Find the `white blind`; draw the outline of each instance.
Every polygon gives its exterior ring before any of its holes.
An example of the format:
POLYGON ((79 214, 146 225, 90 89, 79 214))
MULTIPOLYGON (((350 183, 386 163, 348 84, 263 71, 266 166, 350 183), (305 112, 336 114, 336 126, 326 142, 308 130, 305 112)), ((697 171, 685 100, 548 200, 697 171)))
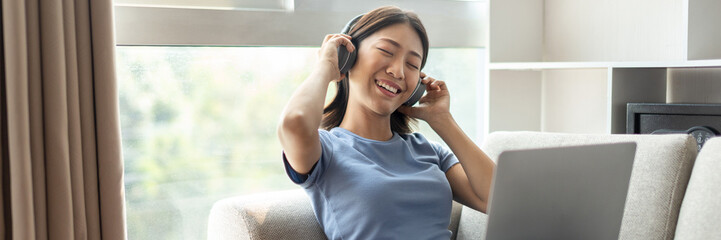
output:
POLYGON ((243 10, 292 11, 294 4, 294 0, 201 0, 203 1, 197 0, 113 0, 116 6, 156 7, 175 8, 205 9, 226 10, 243 10))
MULTIPOLYGON (((406 10, 412 10, 418 14, 426 27, 430 40, 431 47, 485 47, 488 17, 488 1, 420 0, 401 0, 391 1, 371 0, 361 1, 303 0, 294 1, 292 7, 287 6, 281 10, 262 10, 265 6, 248 11, 250 4, 267 4, 260 0, 246 0, 240 1, 248 4, 241 8, 209 8, 211 2, 237 2, 232 0, 197 1, 206 7, 182 8, 128 4, 132 2, 182 2, 178 0, 155 0, 151 1, 131 0, 116 0, 115 17, 117 44, 122 45, 177 45, 242 46, 319 46, 325 34, 339 32, 346 23, 355 16, 381 6, 394 5, 406 10)), ((278 6, 289 2, 280 0, 272 0, 267 3, 278 6)))

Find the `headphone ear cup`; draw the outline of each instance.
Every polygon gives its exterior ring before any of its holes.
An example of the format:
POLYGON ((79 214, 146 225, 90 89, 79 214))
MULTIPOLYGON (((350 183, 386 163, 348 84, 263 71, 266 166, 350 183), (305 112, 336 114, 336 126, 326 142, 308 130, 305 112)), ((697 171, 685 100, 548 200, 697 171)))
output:
POLYGON ((356 60, 357 54, 357 50, 352 52, 348 52, 345 46, 342 45, 338 47, 338 66, 341 74, 345 74, 351 69, 354 64, 356 60))
MULTIPOLYGON (((357 54, 357 49, 352 52, 348 52, 345 46, 342 45, 337 48, 338 56, 338 66, 341 74, 345 74, 351 69, 354 64, 356 60, 357 54)), ((341 33, 345 34, 349 34, 350 31, 355 24, 357 22, 364 16, 362 14, 355 17, 345 25, 341 32, 341 33)), ((357 46, 355 39, 350 41, 355 46, 357 46)))
POLYGON ((427 85, 423 84, 421 79, 420 77, 417 85, 412 94, 407 101, 402 104, 406 106, 411 106, 418 102, 425 92, 426 86, 427 85))

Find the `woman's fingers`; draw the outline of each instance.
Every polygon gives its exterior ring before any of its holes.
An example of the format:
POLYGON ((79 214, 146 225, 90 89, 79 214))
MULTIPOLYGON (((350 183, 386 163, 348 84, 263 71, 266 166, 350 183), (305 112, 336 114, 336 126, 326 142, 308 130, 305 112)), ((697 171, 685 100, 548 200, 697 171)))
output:
POLYGON ((322 43, 323 45, 329 41, 327 40, 329 40, 335 35, 333 34, 327 34, 324 38, 323 42, 322 43))
POLYGON ((422 79, 422 82, 427 86, 427 90, 446 90, 447 88, 445 82, 441 80, 438 80, 432 77, 428 76, 426 78, 422 79))
POLYGON ((352 38, 349 35, 345 34, 327 34, 324 38, 323 43, 325 43, 329 41, 331 39, 335 37, 342 37, 347 39, 349 40, 352 38))
POLYGON ((327 34, 324 39, 321 47, 318 51, 318 54, 321 59, 326 58, 324 59, 329 59, 337 62, 338 51, 337 49, 343 45, 349 53, 355 51, 355 47, 351 41, 351 36, 344 34, 327 34))
POLYGON ((447 90, 447 86, 445 82, 445 81, 440 80, 436 80, 435 83, 438 88, 438 90, 447 90))
POLYGON ((350 36, 346 34, 327 34, 324 39, 323 42, 323 46, 327 45, 329 43, 333 44, 333 46, 337 48, 338 47, 342 45, 344 45, 349 52, 351 52, 355 50, 355 48, 352 43, 351 40, 351 36, 350 36))
POLYGON ((355 47, 350 39, 350 36, 346 37, 348 38, 344 37, 338 38, 340 42, 338 46, 343 45, 345 46, 347 51, 350 52, 351 52, 355 51, 355 47))
POLYGON ((345 78, 345 74, 341 74, 338 70, 339 70, 338 63, 339 62, 338 55, 338 51, 339 47, 344 46, 348 52, 352 52, 356 50, 351 41, 351 36, 344 34, 327 34, 324 38, 320 49, 318 49, 318 59, 317 63, 327 67, 322 68, 332 72, 331 75, 333 80, 336 81, 345 78))

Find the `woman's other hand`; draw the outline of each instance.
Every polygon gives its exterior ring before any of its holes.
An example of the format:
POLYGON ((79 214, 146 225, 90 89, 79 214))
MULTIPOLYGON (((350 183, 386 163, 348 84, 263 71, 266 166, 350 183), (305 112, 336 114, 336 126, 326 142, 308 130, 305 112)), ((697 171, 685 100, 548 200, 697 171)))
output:
POLYGON ((327 34, 324 39, 320 49, 318 51, 318 59, 315 70, 318 71, 324 71, 324 73, 331 77, 332 81, 339 81, 345 78, 345 74, 341 74, 339 68, 338 50, 338 47, 343 46, 350 52, 352 52, 356 50, 351 41, 351 36, 344 34, 327 34))
POLYGON ((421 119, 432 125, 436 122, 441 121, 450 117, 449 107, 450 109, 450 95, 445 82, 426 75, 425 73, 421 73, 422 82, 426 85, 426 93, 419 101, 419 105, 412 107, 406 106, 402 106, 397 110, 411 117, 421 119))

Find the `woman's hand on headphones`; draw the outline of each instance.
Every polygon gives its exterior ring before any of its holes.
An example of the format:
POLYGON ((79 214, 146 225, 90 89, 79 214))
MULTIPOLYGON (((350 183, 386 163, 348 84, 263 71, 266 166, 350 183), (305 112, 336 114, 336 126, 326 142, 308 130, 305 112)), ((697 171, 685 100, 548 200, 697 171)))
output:
POLYGON ((356 50, 354 46, 351 41, 351 36, 344 34, 327 34, 324 39, 320 49, 318 51, 318 60, 316 64, 316 69, 325 72, 326 74, 330 74, 330 78, 334 81, 339 81, 345 78, 345 74, 341 74, 339 70, 338 61, 338 47, 345 46, 348 51, 352 52, 356 50))
POLYGON ((426 75, 427 74, 421 72, 420 77, 422 78, 422 82, 426 85, 426 93, 419 101, 418 105, 414 107, 402 106, 397 110, 411 117, 412 117, 424 120, 430 124, 432 124, 437 121, 443 121, 445 117, 450 116, 450 95, 445 82, 426 75))

